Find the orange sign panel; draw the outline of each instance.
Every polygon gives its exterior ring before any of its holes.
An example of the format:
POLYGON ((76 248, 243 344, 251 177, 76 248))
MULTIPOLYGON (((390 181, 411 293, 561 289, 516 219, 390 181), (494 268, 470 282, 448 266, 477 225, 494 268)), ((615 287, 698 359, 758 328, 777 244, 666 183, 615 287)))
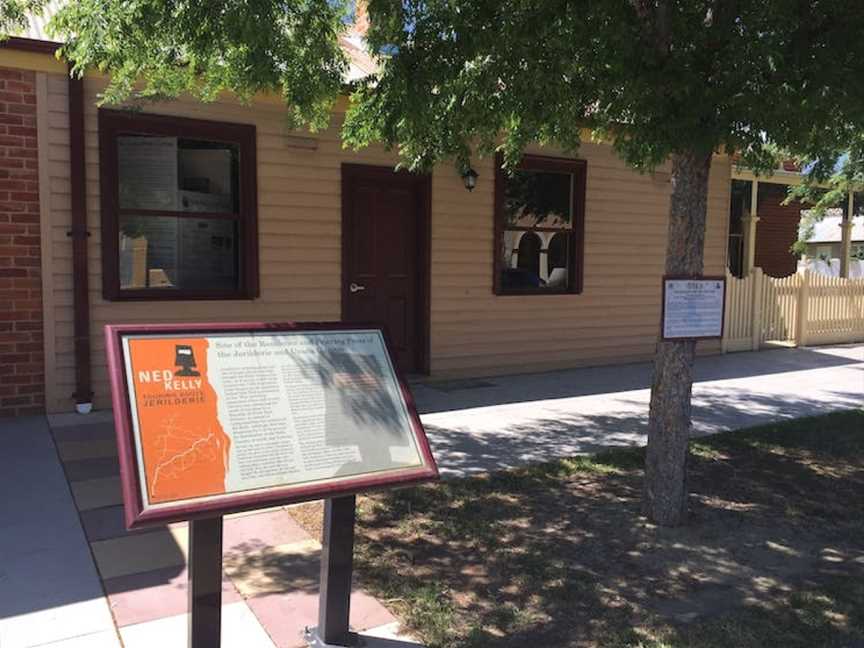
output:
POLYGON ((171 339, 146 338, 129 340, 129 352, 139 425, 142 432, 140 442, 148 499, 152 504, 224 493, 227 468, 231 441, 219 421, 217 409, 217 396, 208 379, 207 352, 209 344, 207 338, 171 339))

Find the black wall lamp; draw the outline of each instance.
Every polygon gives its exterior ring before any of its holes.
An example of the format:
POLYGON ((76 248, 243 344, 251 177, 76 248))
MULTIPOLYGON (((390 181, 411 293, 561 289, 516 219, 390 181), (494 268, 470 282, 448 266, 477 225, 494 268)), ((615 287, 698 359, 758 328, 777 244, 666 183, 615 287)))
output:
POLYGON ((474 169, 469 166, 467 166, 461 175, 465 187, 470 193, 475 188, 477 183, 478 173, 474 169))

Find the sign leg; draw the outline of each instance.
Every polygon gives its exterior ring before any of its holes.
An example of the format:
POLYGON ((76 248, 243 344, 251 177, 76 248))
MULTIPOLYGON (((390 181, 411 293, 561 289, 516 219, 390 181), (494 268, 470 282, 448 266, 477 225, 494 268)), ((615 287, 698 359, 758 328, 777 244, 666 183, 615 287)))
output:
POLYGON ((189 521, 188 593, 189 605, 188 648, 219 648, 221 641, 222 565, 222 542, 223 518, 218 517, 189 521))
POLYGON ((356 497, 352 495, 326 500, 325 504, 321 564, 319 611, 317 634, 319 639, 326 645, 341 646, 351 646, 355 641, 355 636, 349 632, 349 619, 352 578, 356 497))

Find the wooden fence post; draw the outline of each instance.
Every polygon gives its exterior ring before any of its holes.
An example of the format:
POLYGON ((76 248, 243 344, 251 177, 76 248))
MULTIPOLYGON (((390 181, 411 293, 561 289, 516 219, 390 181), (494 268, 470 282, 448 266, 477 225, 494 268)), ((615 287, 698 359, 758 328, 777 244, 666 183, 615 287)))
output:
POLYGON ((762 339, 763 294, 763 273, 762 269, 758 267, 754 267, 750 277, 752 281, 751 334, 751 351, 759 351, 762 339))
POLYGON ((798 301, 796 333, 796 346, 806 346, 807 342, 807 329, 809 310, 810 276, 810 270, 805 268, 802 273, 801 282, 798 294, 798 301))

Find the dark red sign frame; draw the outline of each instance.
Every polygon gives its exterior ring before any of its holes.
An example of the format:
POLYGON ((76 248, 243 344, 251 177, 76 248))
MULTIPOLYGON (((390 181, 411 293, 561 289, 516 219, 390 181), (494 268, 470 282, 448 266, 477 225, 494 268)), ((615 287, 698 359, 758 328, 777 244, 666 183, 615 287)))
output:
POLYGON ((438 479, 438 470, 410 391, 391 353, 387 335, 381 326, 339 322, 283 322, 277 323, 244 322, 240 323, 172 324, 140 324, 108 325, 104 327, 121 478, 121 484, 127 528, 217 516, 260 508, 355 494, 362 492, 413 485, 438 479), (305 331, 374 331, 382 333, 385 350, 395 371, 399 388, 407 409, 412 433, 422 459, 422 466, 390 471, 382 474, 340 478, 326 482, 268 488, 257 492, 219 495, 218 499, 169 505, 160 504, 159 509, 145 510, 141 495, 141 485, 137 461, 128 384, 121 340, 126 336, 155 334, 201 336, 223 333, 300 332, 305 331))
POLYGON ((663 341, 707 340, 722 339, 725 333, 725 321, 727 293, 727 284, 725 276, 704 275, 663 275, 662 280, 661 311, 660 326, 660 336, 663 341), (720 281, 723 286, 723 300, 721 308, 721 321, 720 334, 718 335, 687 337, 666 337, 665 332, 666 298, 666 288, 667 280, 716 281, 720 281))

